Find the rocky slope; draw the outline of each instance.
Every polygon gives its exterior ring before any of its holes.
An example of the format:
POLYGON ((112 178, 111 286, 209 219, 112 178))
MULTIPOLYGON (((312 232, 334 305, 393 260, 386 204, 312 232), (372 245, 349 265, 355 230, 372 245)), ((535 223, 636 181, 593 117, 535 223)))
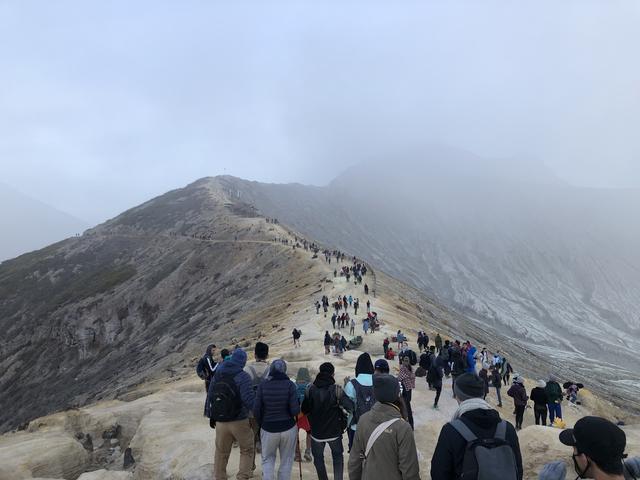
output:
POLYGON ((636 221, 640 192, 574 189, 542 174, 536 177, 495 176, 496 166, 467 168, 473 162, 461 154, 444 151, 431 162, 417 165, 399 162, 355 167, 342 174, 328 187, 264 184, 227 177, 219 180, 244 201, 257 206, 265 215, 275 216, 309 236, 359 254, 374 265, 417 288, 468 317, 480 327, 499 331, 514 343, 568 369, 581 380, 597 383, 600 393, 614 395, 638 406, 639 387, 636 373, 640 367, 640 320, 635 307, 640 301, 640 225, 636 221))

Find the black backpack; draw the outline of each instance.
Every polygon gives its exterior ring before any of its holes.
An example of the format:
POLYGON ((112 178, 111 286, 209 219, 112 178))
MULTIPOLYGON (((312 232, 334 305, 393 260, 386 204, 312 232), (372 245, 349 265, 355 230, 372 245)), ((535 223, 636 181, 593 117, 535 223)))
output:
POLYGON ((241 411, 242 403, 240 392, 232 374, 224 374, 215 380, 210 398, 210 405, 211 419, 217 422, 228 422, 236 420, 241 411))
POLYGON ((419 365, 426 371, 428 371, 431 365, 431 354, 429 353, 423 353, 420 357, 419 365))
POLYGON ((516 457, 512 447, 506 440, 507 421, 502 420, 498 425, 493 438, 485 439, 479 439, 462 420, 458 419, 449 423, 467 442, 463 462, 463 469, 459 478, 466 480, 518 480, 518 474, 516 457))
POLYGON ((360 384, 356 379, 352 379, 351 381, 356 393, 356 404, 351 421, 351 425, 354 425, 358 423, 359 419, 362 415, 370 410, 376 401, 373 394, 373 386, 365 386, 360 384))

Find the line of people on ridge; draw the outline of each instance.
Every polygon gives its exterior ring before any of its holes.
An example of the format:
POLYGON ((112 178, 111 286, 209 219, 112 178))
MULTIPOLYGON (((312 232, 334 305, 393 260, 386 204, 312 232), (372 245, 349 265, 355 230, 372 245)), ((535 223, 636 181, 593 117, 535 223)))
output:
MULTIPOLYGON (((237 441, 240 451, 238 480, 251 478, 255 469, 255 452, 261 453, 263 479, 290 479, 294 461, 313 461, 319 480, 328 480, 323 454, 328 446, 331 454, 334 480, 342 480, 344 467, 343 433, 348 432, 348 471, 350 480, 389 479, 415 480, 420 478, 418 457, 410 415, 403 392, 409 386, 401 373, 398 377, 390 376, 388 361, 381 359, 374 364, 367 352, 357 358, 354 379, 346 377, 343 386, 336 384, 334 366, 328 362, 321 364, 314 381, 306 368, 299 368, 294 382, 288 377, 286 361, 278 359, 268 363, 268 346, 258 341, 254 351, 255 361, 247 365, 247 355, 240 347, 227 352, 224 361, 214 363, 215 347, 207 349, 203 364, 208 373, 204 380, 209 383, 205 411, 216 431, 214 467, 216 480, 227 479, 226 469, 233 443, 237 441), (304 458, 299 447, 299 430, 306 432, 304 458), (276 454, 279 450, 280 463, 276 474, 276 454)), ((485 381, 474 373, 465 372, 456 379, 454 392, 458 407, 451 421, 442 427, 431 462, 431 479, 488 478, 519 480, 523 478, 522 458, 516 429, 485 401, 485 381)), ((623 430, 607 420, 596 417, 585 417, 576 423, 575 428, 560 432, 560 441, 573 449, 573 461, 579 478, 593 478, 597 480, 635 478, 640 474, 640 458, 625 461, 626 438, 623 430)), ((565 462, 554 462, 543 467, 539 478, 543 480, 560 480, 566 477, 565 462)), ((403 356, 403 365, 410 364, 409 356, 403 356)))

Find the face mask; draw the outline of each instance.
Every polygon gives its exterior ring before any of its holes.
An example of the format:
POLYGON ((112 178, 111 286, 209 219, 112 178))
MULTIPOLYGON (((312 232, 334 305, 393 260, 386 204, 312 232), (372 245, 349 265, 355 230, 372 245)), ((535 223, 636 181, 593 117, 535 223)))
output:
POLYGON ((585 479, 586 477, 587 479, 586 474, 589 469, 591 464, 589 458, 587 461, 587 465, 585 469, 581 470, 576 459, 576 457, 581 455, 582 454, 578 454, 576 455, 572 455, 572 457, 574 465, 574 469, 575 471, 578 475, 578 477, 576 477, 576 480, 581 479, 585 479))

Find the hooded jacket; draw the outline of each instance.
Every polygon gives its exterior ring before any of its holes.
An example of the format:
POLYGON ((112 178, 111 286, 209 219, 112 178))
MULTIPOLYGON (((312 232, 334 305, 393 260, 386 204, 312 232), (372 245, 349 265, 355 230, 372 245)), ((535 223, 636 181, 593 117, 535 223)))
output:
POLYGON ((535 405, 546 408, 546 407, 549 402, 547 394, 544 388, 538 387, 531 389, 530 398, 534 403, 535 405))
POLYGON ((296 386, 289 378, 286 374, 278 371, 272 371, 268 379, 260 384, 257 389, 253 410, 254 417, 261 428, 268 432, 276 433, 286 431, 292 428, 295 424, 295 417, 300 411, 300 405, 298 399, 296 386))
POLYGON ((207 347, 205 355, 201 358, 197 366, 196 371, 197 375, 202 379, 209 382, 212 376, 214 371, 217 364, 212 355, 213 343, 207 347))
POLYGON ((377 479, 392 480, 419 480, 419 466, 415 441, 413 431, 408 423, 402 419, 399 409, 393 405, 385 403, 375 403, 371 410, 363 415, 360 419, 349 458, 348 466, 349 480, 373 480, 377 479), (377 426, 394 418, 399 419, 386 429, 376 441, 370 451, 365 466, 360 455, 364 455, 369 438, 377 426))
POLYGON ((477 350, 475 346, 471 346, 467 353, 467 361, 468 365, 467 369, 467 373, 476 373, 476 364, 475 355, 477 351, 477 350))
POLYGON ((527 396, 525 387, 522 384, 515 382, 510 388, 507 393, 507 395, 513 398, 515 406, 526 406, 529 397, 527 396))
MULTIPOLYGON (((461 475, 464 456, 467 444, 466 440, 448 422, 441 430, 431 463, 431 480, 455 480, 461 475)), ((460 418, 479 439, 493 438, 497 425, 501 420, 497 411, 491 410, 475 409, 461 415, 460 418)), ((506 441, 512 446, 516 460, 518 479, 522 480, 523 476, 522 460, 518 438, 515 429, 511 423, 507 422, 507 428, 506 441)))
POLYGON ((341 427, 341 422, 342 408, 349 412, 353 412, 354 407, 353 403, 344 392, 341 387, 335 385, 335 381, 332 375, 320 371, 317 376, 312 385, 309 386, 302 404, 301 412, 308 416, 311 427, 311 436, 317 440, 327 440, 341 437, 343 431, 341 427))
POLYGON ((230 358, 221 364, 216 370, 213 378, 210 384, 205 407, 205 415, 210 418, 210 401, 215 383, 224 375, 231 375, 239 390, 242 404, 241 410, 236 420, 242 420, 248 418, 250 412, 253 408, 255 397, 251 377, 243 369, 246 364, 247 356, 245 352, 241 349, 236 349, 230 358))

